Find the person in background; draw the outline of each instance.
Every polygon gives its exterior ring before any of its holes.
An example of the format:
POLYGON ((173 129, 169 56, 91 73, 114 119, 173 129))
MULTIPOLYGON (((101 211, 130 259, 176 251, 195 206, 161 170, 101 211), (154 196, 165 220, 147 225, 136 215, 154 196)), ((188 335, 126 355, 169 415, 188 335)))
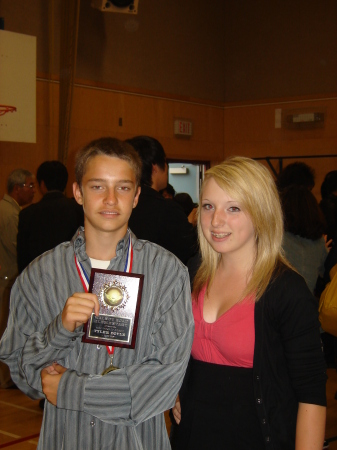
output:
POLYGON ((301 162, 296 162, 290 164, 283 169, 278 176, 277 181, 277 185, 279 192, 291 185, 305 186, 310 190, 312 190, 315 184, 315 173, 313 169, 305 163, 301 162))
MULTIPOLYGON (((324 290, 326 286, 330 281, 330 271, 337 262, 337 209, 337 171, 335 170, 327 173, 321 186, 321 195, 322 199, 319 205, 322 212, 325 218, 326 226, 324 232, 326 235, 326 240, 329 245, 330 250, 325 262, 325 269, 323 277, 319 279, 316 288, 317 296, 320 296, 324 290)), ((336 367, 337 355, 337 338, 329 333, 326 332, 322 333, 322 338, 326 360, 329 367, 336 367)))
POLYGON ((159 192, 164 198, 168 199, 172 199, 174 198, 176 194, 175 190, 172 185, 168 183, 166 187, 165 188, 160 190, 159 192))
POLYGON ((157 244, 172 252, 175 255, 185 264, 191 256, 197 252, 197 242, 193 227, 179 205, 173 201, 165 199, 159 192, 167 186, 168 176, 168 169, 165 152, 159 141, 151 137, 145 136, 138 136, 126 141, 133 146, 141 158, 142 162, 141 192, 137 206, 133 211, 130 218, 129 226, 139 239, 148 240, 157 244))
POLYGON ((171 445, 173 450, 221 450, 225 449, 246 450, 278 449, 283 450, 322 450, 326 418, 325 366, 320 337, 317 304, 303 278, 290 267, 282 252, 283 224, 282 211, 275 184, 267 168, 255 161, 245 157, 233 157, 210 169, 206 172, 200 195, 198 225, 202 262, 195 279, 192 306, 195 323, 195 329, 191 360, 173 412, 177 424, 172 427, 171 445))
POLYGON ((198 204, 194 203, 191 197, 188 193, 179 193, 175 195, 174 200, 176 202, 182 207, 187 217, 189 217, 193 210, 196 212, 197 208, 198 208, 198 204))
MULTIPOLYGON (((16 169, 9 174, 7 181, 7 193, 0 202, 0 302, 0 338, 6 327, 9 309, 10 290, 18 273, 17 256, 17 243, 18 223, 19 213, 22 207, 32 202, 35 192, 35 183, 34 176, 30 171, 23 169, 16 169)), ((13 383, 10 377, 8 367, 0 361, 0 387, 5 388, 12 387, 13 383)))
POLYGON ((319 205, 324 215, 326 223, 325 233, 327 236, 327 241, 334 240, 336 239, 337 231, 337 169, 328 173, 325 177, 323 182, 321 186, 321 195, 322 199, 319 205))
POLYGON ((281 200, 284 217, 284 227, 285 231, 283 239, 283 249, 287 259, 290 263, 304 278, 311 292, 315 295, 315 288, 318 278, 324 276, 324 264, 328 253, 323 235, 324 229, 324 218, 317 201, 314 195, 306 187, 293 185, 281 191, 281 200))
MULTIPOLYGON (((324 274, 322 278, 319 278, 315 291, 318 298, 320 297, 328 283, 331 281, 331 271, 337 263, 337 247, 335 243, 334 243, 326 258, 324 266, 324 274)), ((337 337, 329 333, 322 329, 322 334, 321 334, 323 345, 326 362, 329 368, 337 368, 337 337)), ((337 392, 335 395, 335 399, 337 399, 337 392)))
POLYGON ((60 243, 71 240, 76 230, 84 223, 83 210, 74 199, 67 198, 64 194, 68 179, 68 172, 66 167, 59 161, 45 161, 38 167, 36 177, 43 198, 39 202, 29 206, 20 212, 19 217, 17 244, 17 252, 19 273, 21 273, 27 265, 42 253, 55 247, 60 243))
POLYGON ((193 225, 194 229, 195 237, 196 242, 197 240, 197 212, 198 204, 194 203, 191 197, 188 193, 177 193, 173 200, 181 206, 184 212, 187 217, 189 222, 193 225))

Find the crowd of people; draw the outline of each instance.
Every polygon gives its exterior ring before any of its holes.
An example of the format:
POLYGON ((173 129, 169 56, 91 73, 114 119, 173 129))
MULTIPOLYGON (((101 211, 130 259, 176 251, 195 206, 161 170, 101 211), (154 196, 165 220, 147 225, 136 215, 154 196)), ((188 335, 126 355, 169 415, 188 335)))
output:
POLYGON ((327 447, 324 443, 326 408, 326 350, 322 350, 322 331, 318 318, 318 298, 327 283, 327 256, 334 254, 337 226, 337 171, 328 173, 322 186, 322 200, 319 205, 311 190, 315 184, 314 171, 304 163, 288 164, 275 182, 268 169, 256 161, 243 157, 232 157, 206 171, 197 205, 187 193, 177 193, 168 182, 168 167, 165 151, 158 140, 147 136, 138 136, 126 141, 104 137, 93 141, 77 153, 72 199, 64 195, 69 175, 64 165, 56 161, 42 162, 36 174, 20 169, 9 174, 7 192, 0 204, 0 260, 1 300, 0 383, 3 388, 15 386, 34 399, 46 399, 38 449, 97 449, 196 450, 200 449, 267 450, 320 450, 327 447), (101 297, 91 293, 90 274, 96 271, 143 277, 140 307, 133 319, 137 334, 134 346, 97 344, 83 340, 85 325, 101 315, 101 297), (168 437, 163 412, 171 408, 172 427, 168 437), (36 181, 42 196, 41 201, 20 209, 33 201, 36 181))

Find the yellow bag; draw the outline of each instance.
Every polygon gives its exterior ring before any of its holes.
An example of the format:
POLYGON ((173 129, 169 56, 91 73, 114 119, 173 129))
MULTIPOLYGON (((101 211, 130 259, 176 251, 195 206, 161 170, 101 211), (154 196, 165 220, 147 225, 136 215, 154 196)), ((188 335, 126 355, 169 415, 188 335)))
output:
POLYGON ((319 303, 319 319, 323 330, 337 337, 337 264, 333 266, 329 273, 331 281, 327 284, 325 290, 322 292, 319 303))

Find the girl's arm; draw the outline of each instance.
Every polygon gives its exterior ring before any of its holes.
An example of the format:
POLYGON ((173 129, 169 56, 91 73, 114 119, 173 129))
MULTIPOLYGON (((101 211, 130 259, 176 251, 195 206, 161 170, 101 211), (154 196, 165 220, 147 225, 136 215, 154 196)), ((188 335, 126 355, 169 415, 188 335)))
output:
POLYGON ((324 439, 326 415, 326 407, 318 405, 305 403, 299 403, 296 430, 296 443, 295 450, 322 450, 324 439))

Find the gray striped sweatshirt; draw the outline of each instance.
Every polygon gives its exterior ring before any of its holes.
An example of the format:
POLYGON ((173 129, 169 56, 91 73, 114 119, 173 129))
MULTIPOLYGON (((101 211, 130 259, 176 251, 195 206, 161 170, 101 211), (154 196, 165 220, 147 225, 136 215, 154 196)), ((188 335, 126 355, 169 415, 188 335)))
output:
MULTIPOLYGON (((114 365, 121 368, 104 376, 99 375, 109 364, 109 357, 105 348, 81 342, 82 327, 70 333, 62 327, 61 314, 66 300, 75 292, 84 292, 74 261, 74 252, 88 274, 91 270, 90 261, 86 253, 84 231, 80 229, 71 242, 66 242, 39 257, 18 277, 11 294, 10 315, 7 328, 0 343, 0 359, 9 365, 13 380, 21 390, 33 398, 43 398, 40 375, 41 369, 56 360, 68 369, 63 375, 59 385, 56 407, 46 401, 38 449, 51 450, 106 450, 163 450, 170 449, 163 412, 172 407, 181 384, 190 354, 194 328, 191 306, 190 285, 186 268, 174 255, 155 244, 132 237, 134 255, 132 272, 145 274, 135 349, 115 348, 114 365)), ((127 236, 117 244, 116 257, 111 260, 109 269, 122 271, 125 264, 127 248, 127 236)))

